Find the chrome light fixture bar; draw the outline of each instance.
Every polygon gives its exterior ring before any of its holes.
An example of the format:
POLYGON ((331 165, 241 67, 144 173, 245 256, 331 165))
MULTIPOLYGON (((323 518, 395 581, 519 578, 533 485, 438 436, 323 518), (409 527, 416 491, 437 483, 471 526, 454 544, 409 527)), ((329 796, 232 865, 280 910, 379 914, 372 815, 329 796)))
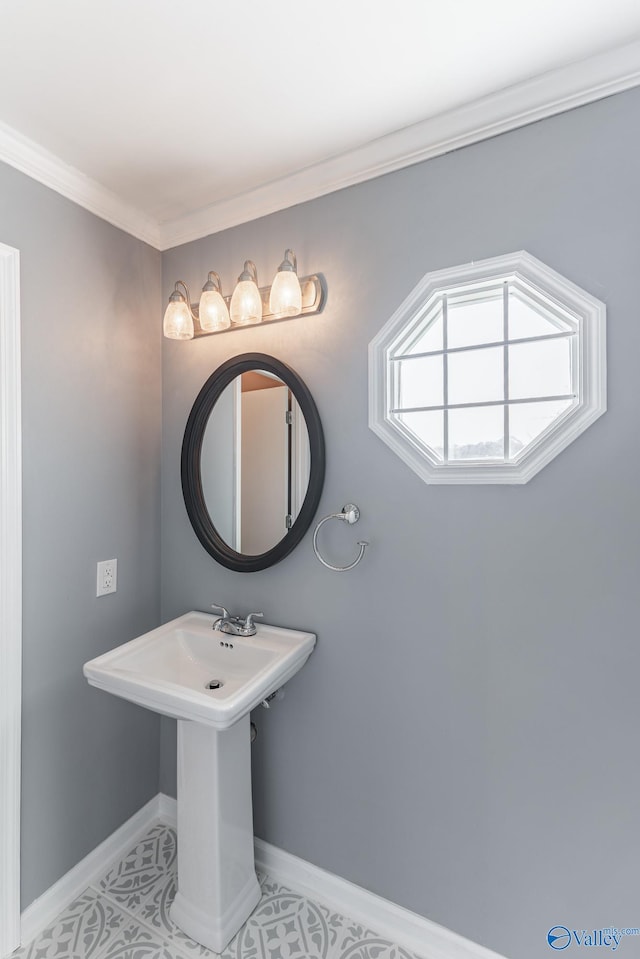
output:
POLYGON ((324 279, 319 273, 298 278, 296 255, 288 248, 270 287, 258 287, 257 270, 253 261, 247 260, 232 295, 225 296, 222 292, 220 278, 215 271, 210 271, 198 305, 192 303, 187 284, 181 280, 176 282, 165 313, 163 328, 165 337, 176 339, 194 339, 253 325, 292 319, 321 312, 326 294, 324 279))

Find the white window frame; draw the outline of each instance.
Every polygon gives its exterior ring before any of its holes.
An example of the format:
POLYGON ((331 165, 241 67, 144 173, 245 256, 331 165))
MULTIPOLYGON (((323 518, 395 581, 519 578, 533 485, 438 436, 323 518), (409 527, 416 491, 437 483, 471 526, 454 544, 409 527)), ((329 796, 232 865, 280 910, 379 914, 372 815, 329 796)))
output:
POLYGON ((525 484, 606 411, 606 307, 603 303, 525 251, 514 253, 426 274, 369 345, 369 426, 390 448, 428 484, 525 484), (393 416, 393 393, 392 358, 398 343, 408 334, 438 295, 450 291, 484 286, 489 283, 518 282, 568 315, 575 334, 572 356, 575 403, 552 424, 513 462, 470 460, 442 462, 393 416))

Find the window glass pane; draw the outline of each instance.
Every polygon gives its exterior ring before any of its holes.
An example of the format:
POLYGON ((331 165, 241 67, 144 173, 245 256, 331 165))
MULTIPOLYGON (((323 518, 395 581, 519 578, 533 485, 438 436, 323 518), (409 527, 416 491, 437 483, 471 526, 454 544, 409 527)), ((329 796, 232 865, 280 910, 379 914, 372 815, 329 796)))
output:
POLYGON ((511 459, 515 458, 540 436, 554 421, 572 405, 572 400, 544 402, 509 405, 509 455, 511 459))
POLYGON ((569 394, 572 390, 570 337, 565 338, 513 345, 509 347, 509 397, 514 399, 569 394))
POLYGON ((395 402, 396 407, 404 408, 434 406, 441 406, 443 402, 443 356, 423 357, 414 359, 397 361, 393 365, 396 379, 395 402))
POLYGON ((575 327, 569 320, 560 306, 546 299, 543 294, 515 281, 509 288, 509 339, 545 335, 561 332, 573 332, 575 327))
POLYGON ((509 329, 509 339, 516 339, 553 334, 559 332, 558 326, 553 324, 543 313, 541 309, 528 298, 524 298, 518 290, 510 289, 509 296, 509 315, 508 319, 509 329))
POLYGON ((430 321, 427 327, 420 332, 408 350, 402 351, 410 354, 425 353, 439 351, 443 349, 443 323, 441 312, 430 321))
POLYGON ((447 358, 448 364, 448 404, 477 403, 504 399, 504 347, 488 348, 449 354, 447 358))
POLYGON ((392 355, 414 354, 439 351, 443 349, 442 299, 438 298, 437 302, 431 305, 422 317, 418 317, 412 325, 411 332, 401 340, 397 347, 393 349, 392 355))
POLYGON ((444 413, 440 411, 432 411, 428 412, 395 414, 398 420, 416 437, 419 442, 429 448, 437 459, 443 460, 444 432, 444 413))
POLYGON ((447 323, 447 348, 454 348, 492 342, 501 342, 504 338, 503 303, 502 290, 486 292, 476 298, 450 296, 447 302, 448 306, 447 323))
POLYGON ((504 461, 504 406, 494 407, 481 407, 449 411, 449 461, 475 459, 504 461))

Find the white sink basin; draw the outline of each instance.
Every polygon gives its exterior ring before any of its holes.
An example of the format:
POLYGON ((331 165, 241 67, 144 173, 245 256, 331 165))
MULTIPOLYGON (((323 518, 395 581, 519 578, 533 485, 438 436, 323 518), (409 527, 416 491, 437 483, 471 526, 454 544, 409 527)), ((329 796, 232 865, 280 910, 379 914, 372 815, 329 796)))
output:
POLYGON ((172 920, 188 936, 217 953, 222 952, 260 900, 261 892, 254 866, 249 712, 302 668, 314 647, 316 636, 310 633, 259 624, 254 637, 236 637, 213 630, 214 616, 192 611, 83 665, 89 684, 177 720, 178 796, 178 888, 170 912, 172 920))
POLYGON ((254 637, 235 637, 211 629, 217 617, 201 612, 190 612, 84 664, 84 674, 91 685, 170 717, 197 722, 220 730, 227 729, 293 676, 303 666, 314 647, 316 636, 311 633, 259 624, 254 637), (221 683, 218 689, 207 688, 212 681, 221 683))

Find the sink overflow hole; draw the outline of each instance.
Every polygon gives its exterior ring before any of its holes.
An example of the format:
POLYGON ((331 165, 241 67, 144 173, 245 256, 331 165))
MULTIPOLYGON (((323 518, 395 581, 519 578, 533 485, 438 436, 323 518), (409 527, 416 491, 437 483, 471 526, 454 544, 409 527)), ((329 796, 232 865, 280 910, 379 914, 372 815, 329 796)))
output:
POLYGON ((223 680, 213 679, 205 684, 205 689, 215 690, 221 688, 223 685, 223 680))

